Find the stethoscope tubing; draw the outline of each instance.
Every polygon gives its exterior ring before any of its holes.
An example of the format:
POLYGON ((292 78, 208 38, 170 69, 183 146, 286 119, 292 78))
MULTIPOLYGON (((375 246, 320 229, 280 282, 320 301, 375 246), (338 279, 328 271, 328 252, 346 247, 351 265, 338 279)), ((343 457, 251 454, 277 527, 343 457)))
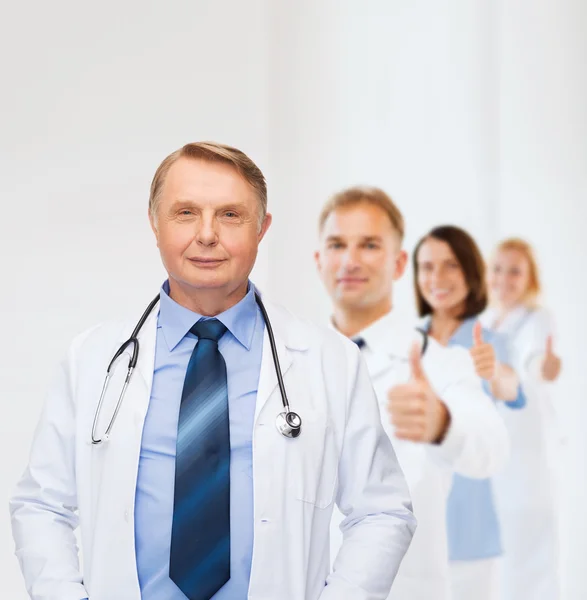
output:
MULTIPOLYGON (((138 335, 159 300, 160 296, 158 294, 149 304, 137 323, 130 337, 118 349, 108 365, 104 382, 94 417, 91 434, 91 441, 93 445, 98 445, 108 440, 117 417, 133 373, 137 363, 140 349, 138 335), (96 430, 105 396, 113 374, 112 370, 115 363, 132 344, 132 349, 128 366, 127 374, 113 413, 104 435, 100 438, 96 438, 96 430)), ((284 382, 272 326, 264 305, 259 294, 255 291, 255 298, 263 317, 268 333, 274 365, 283 405, 285 412, 278 415, 276 424, 280 433, 286 437, 294 438, 299 436, 301 429, 301 417, 291 411, 284 382)))

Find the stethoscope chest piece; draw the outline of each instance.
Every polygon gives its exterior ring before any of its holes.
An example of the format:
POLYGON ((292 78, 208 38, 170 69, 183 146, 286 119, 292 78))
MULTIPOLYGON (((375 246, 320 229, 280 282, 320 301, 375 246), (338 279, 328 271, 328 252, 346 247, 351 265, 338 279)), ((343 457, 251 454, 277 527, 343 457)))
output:
POLYGON ((277 415, 276 424, 277 429, 281 435, 290 438, 295 438, 300 435, 302 422, 300 417, 297 413, 290 411, 286 412, 282 412, 277 415))

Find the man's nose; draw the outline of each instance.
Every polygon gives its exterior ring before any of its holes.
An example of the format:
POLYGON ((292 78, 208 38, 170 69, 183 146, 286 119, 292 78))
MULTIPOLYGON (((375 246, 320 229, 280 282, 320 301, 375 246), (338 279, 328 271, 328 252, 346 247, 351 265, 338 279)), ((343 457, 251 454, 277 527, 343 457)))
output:
POLYGON ((342 262, 343 266, 347 271, 351 271, 355 270, 360 266, 359 261, 359 254, 357 250, 358 249, 348 248, 343 255, 343 259, 342 262))
POLYGON ((202 219, 199 221, 196 233, 196 241, 200 244, 206 246, 215 245, 218 241, 218 235, 216 219, 212 217, 208 217, 204 215, 202 219))

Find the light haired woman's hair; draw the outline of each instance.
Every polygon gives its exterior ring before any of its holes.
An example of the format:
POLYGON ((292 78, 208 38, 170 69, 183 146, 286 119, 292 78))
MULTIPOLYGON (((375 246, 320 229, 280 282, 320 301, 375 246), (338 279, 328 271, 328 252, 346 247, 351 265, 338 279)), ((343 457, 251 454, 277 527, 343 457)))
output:
POLYGON ((493 258, 498 252, 505 251, 516 251, 523 254, 528 264, 529 272, 529 277, 528 286, 523 298, 524 304, 530 308, 534 308, 538 305, 539 299, 542 289, 538 265, 534 251, 531 245, 523 239, 515 237, 511 237, 503 240, 497 246, 494 251, 493 258))
POLYGON ((152 217, 155 221, 165 179, 172 165, 181 158, 187 158, 222 163, 232 166, 249 184, 255 191, 259 204, 259 227, 263 223, 267 210, 267 190, 265 177, 257 165, 243 152, 235 148, 214 142, 197 142, 187 144, 166 157, 158 168, 152 181, 149 200, 149 210, 152 217))
POLYGON ((393 227, 397 232, 403 241, 405 230, 404 217, 389 195, 380 188, 367 186, 355 186, 341 191, 330 198, 328 202, 324 205, 319 218, 319 232, 321 232, 329 215, 337 210, 347 208, 354 207, 361 204, 368 204, 377 206, 383 210, 387 215, 393 227))

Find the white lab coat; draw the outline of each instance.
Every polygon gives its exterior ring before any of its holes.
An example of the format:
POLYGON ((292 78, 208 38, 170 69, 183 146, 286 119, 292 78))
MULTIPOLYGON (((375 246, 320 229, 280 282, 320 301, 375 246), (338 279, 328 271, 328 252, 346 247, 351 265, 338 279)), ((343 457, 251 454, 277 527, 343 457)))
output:
MULTIPOLYGON (((287 440, 276 431, 275 417, 283 410, 268 339, 265 335, 254 428, 254 545, 249 600, 384 600, 416 528, 407 487, 390 444, 381 427, 375 396, 364 364, 354 344, 326 328, 317 328, 266 302, 276 340, 286 387, 292 408, 304 419, 301 437, 287 440), (329 529, 334 500, 345 515, 345 540, 330 573, 329 529)), ((91 427, 107 364, 118 346, 127 339, 135 323, 99 326, 75 340, 50 392, 34 439, 30 462, 11 502, 12 522, 17 554, 31 598, 44 600, 140 600, 134 543, 134 501, 143 424, 149 401, 153 373, 157 318, 155 309, 140 334, 141 349, 138 366, 108 442, 97 447, 90 443, 91 427), (81 573, 73 531, 78 523, 78 509, 84 567, 81 573)), ((106 408, 104 421, 113 414, 106 408)))
MULTIPOLYGON (((446 525, 446 505, 454 471, 470 477, 484 478, 493 475, 507 460, 509 445, 505 427, 490 399, 484 392, 468 352, 460 348, 444 348, 430 337, 422 363, 425 372, 436 393, 446 403, 451 415, 451 424, 443 443, 439 445, 416 443, 396 439, 387 408, 387 393, 392 386, 408 382, 410 375, 408 356, 414 341, 422 343, 423 338, 411 322, 391 312, 359 334, 367 342, 363 352, 378 398, 383 425, 392 442, 409 487, 418 524, 418 528, 391 590, 389 600, 447 600, 451 597, 446 525)), ((335 535, 336 526, 341 517, 335 513, 333 520, 333 546, 341 541, 335 535)))
MULTIPOLYGON (((557 479, 557 464, 560 458, 561 440, 556 408, 552 394, 552 384, 543 380, 540 371, 548 336, 553 333, 552 319, 545 309, 533 310, 520 306, 509 313, 495 330, 508 336, 511 362, 519 376, 526 399, 526 405, 522 410, 513 411, 500 406, 511 439, 512 451, 507 467, 495 478, 494 490, 501 527, 504 554, 502 563, 504 599, 558 600, 560 596, 559 581, 559 543, 557 491, 559 487, 557 479)), ((496 319, 496 313, 489 309, 482 319, 485 326, 492 328, 496 319)))

